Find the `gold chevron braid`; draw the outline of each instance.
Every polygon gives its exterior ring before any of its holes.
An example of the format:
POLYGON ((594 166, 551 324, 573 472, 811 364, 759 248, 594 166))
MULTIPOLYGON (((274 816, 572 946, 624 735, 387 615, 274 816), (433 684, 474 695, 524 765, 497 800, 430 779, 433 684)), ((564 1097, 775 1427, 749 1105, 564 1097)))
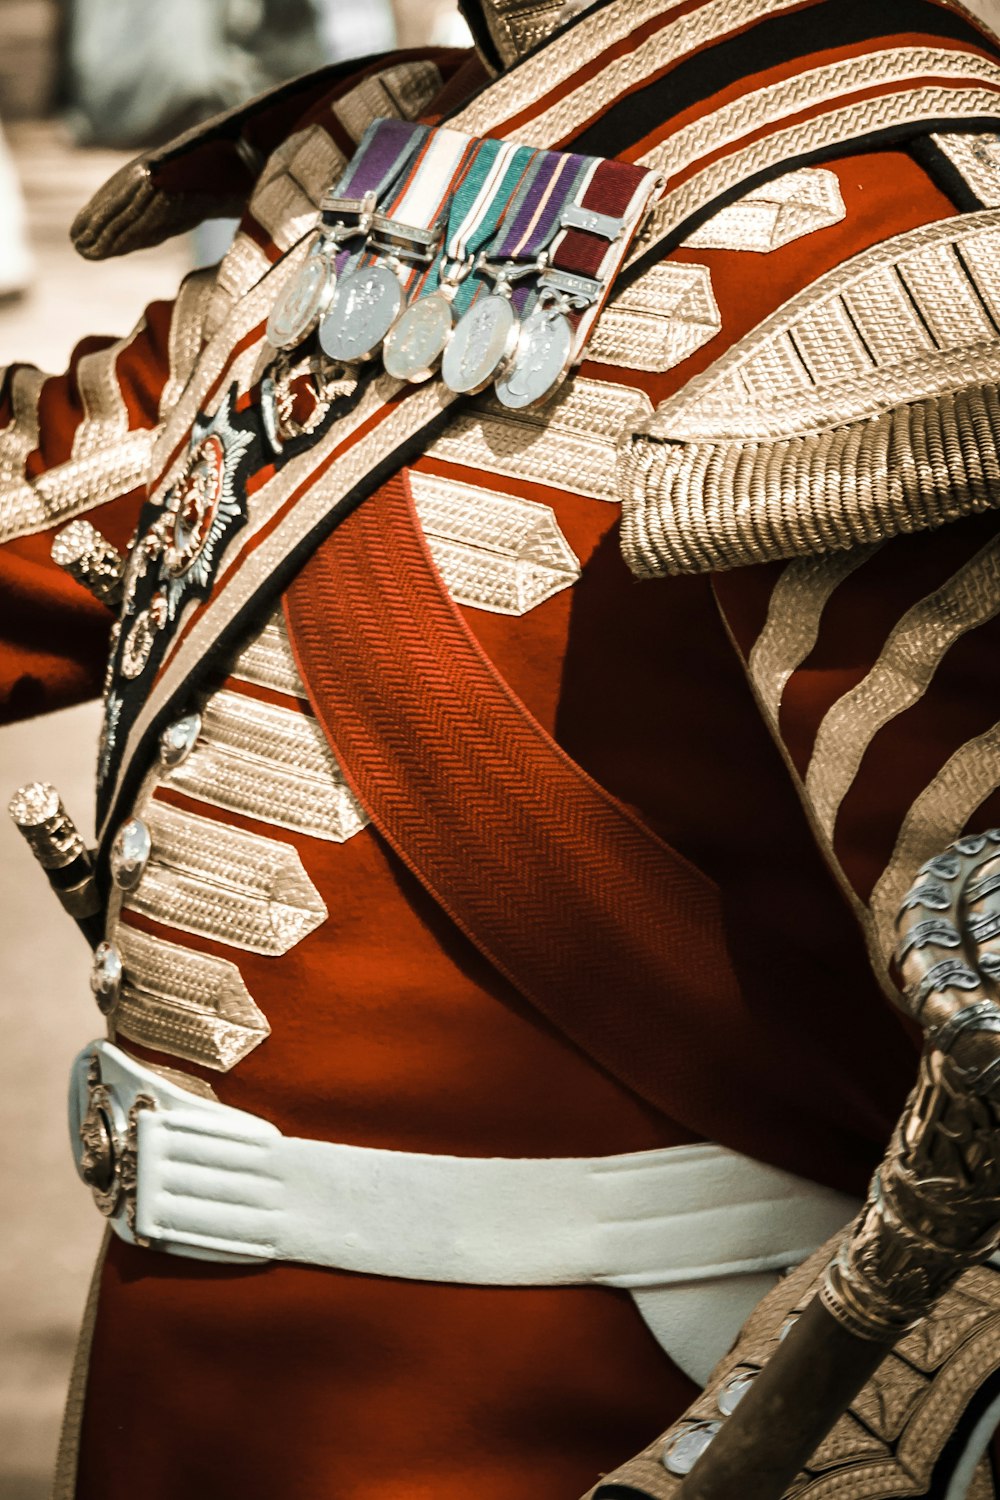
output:
POLYGON ((830 708, 820 724, 805 780, 805 790, 821 828, 831 837, 839 808, 855 779, 869 745, 883 726, 913 705, 926 693, 944 656, 964 634, 987 622, 1000 611, 1000 539, 992 540, 942 586, 919 601, 895 624, 874 664, 863 680, 830 708))
POLYGON ((124 896, 123 909, 132 910, 172 928, 257 953, 277 956, 289 951, 325 921, 328 909, 304 870, 298 853, 291 845, 183 811, 153 799, 142 810, 152 841, 152 853, 138 886, 124 896))
POLYGON ((259 632, 250 638, 240 650, 230 669, 230 675, 237 679, 290 696, 305 699, 305 688, 295 662, 282 609, 279 607, 273 612, 259 632))
POLYGON ((462 412, 428 448, 428 455, 471 469, 513 478, 526 479, 600 499, 616 501, 617 438, 630 421, 640 422, 653 413, 651 403, 645 393, 630 387, 577 376, 542 411, 513 414, 490 397, 479 397, 468 412, 462 412))
POLYGON ((665 263, 653 267, 611 299, 596 324, 586 352, 588 361, 661 374, 674 367, 717 335, 721 328, 721 317, 712 289, 711 274, 707 266, 665 263))
POLYGON ((542 504, 454 480, 417 472, 410 473, 410 485, 418 515, 432 556, 453 598, 460 603, 498 613, 523 615, 558 592, 572 585, 580 575, 580 564, 560 530, 553 510, 542 504))
POLYGON ((683 241, 686 248, 731 250, 766 254, 809 234, 841 222, 847 214, 837 174, 825 168, 801 168, 784 174, 753 190, 738 201, 722 208, 683 241))
POLYGON ((211 696, 203 709, 201 735, 189 757, 167 773, 163 783, 206 804, 242 814, 269 825, 304 833, 321 840, 343 843, 366 827, 369 819, 345 783, 342 773, 313 716, 264 703, 224 690, 211 696))
POLYGON ((115 1031, 136 1042, 218 1071, 228 1071, 270 1034, 268 1022, 251 997, 235 963, 211 955, 198 953, 123 925, 115 933, 125 967, 126 980, 112 1016, 115 1031))

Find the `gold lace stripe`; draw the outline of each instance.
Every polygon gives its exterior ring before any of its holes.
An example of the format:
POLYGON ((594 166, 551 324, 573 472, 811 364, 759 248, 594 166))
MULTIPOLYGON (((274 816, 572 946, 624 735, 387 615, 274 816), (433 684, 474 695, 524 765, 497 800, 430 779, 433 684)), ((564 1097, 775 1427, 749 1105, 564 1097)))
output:
POLYGON ((0 493, 0 544, 42 531, 70 520, 86 511, 142 485, 147 476, 152 445, 152 432, 141 429, 119 440, 110 448, 97 451, 82 459, 72 460, 46 471, 30 483, 23 481, 11 484, 0 493))
POLYGON ((869 744, 882 727, 917 702, 926 692, 943 657, 962 635, 985 623, 1000 611, 1000 539, 994 539, 956 572, 948 582, 907 611, 892 630, 876 662, 861 683, 832 706, 820 724, 804 787, 822 829, 832 836, 838 810, 856 776, 869 744))
POLYGON ((237 232, 229 249, 218 267, 214 288, 204 317, 204 336, 206 340, 213 339, 222 327, 234 306, 269 270, 271 263, 265 251, 246 231, 241 229, 237 232))
POLYGON ((147 328, 143 317, 128 337, 108 349, 102 349, 83 355, 77 363, 76 374, 83 414, 74 434, 71 449, 72 460, 82 460, 121 440, 129 431, 129 416, 117 375, 118 360, 147 328))
POLYGON ((75 1500, 77 1493, 77 1471, 93 1337, 96 1325, 103 1270, 112 1232, 109 1225, 105 1228, 90 1281, 74 1353, 62 1421, 54 1476, 49 1500, 75 1500))
POLYGON ((897 46, 813 68, 742 95, 703 118, 673 133, 643 160, 673 178, 710 152, 738 141, 749 132, 808 108, 877 86, 909 82, 930 77, 997 84, 1000 74, 994 60, 941 47, 907 47, 897 46))
POLYGON ((572 585, 580 575, 580 564, 567 542, 550 507, 455 480, 414 472, 409 477, 417 511, 433 558, 453 598, 460 603, 502 614, 523 615, 554 594, 572 585))
POLYGON ((525 412, 515 416, 490 398, 478 398, 471 410, 458 416, 427 450, 430 456, 488 473, 529 480, 604 500, 616 500, 617 438, 629 422, 640 423, 653 411, 646 394, 625 386, 578 377, 541 412, 525 412))
POLYGON ((271 1027, 254 1002, 235 964, 212 955, 197 953, 122 924, 113 935, 122 953, 126 979, 112 1018, 115 1031, 138 1043, 219 1071, 228 1071, 267 1037, 271 1027))
POLYGON ((209 699, 204 711, 202 736, 186 760, 167 774, 163 783, 219 809, 237 812, 267 824, 307 834, 322 841, 343 842, 359 833, 370 821, 350 791, 316 721, 304 713, 285 710, 228 692, 219 692, 209 699))
POLYGON ((249 951, 275 956, 288 952, 325 921, 328 914, 325 904, 306 874, 297 851, 289 844, 228 826, 152 800, 142 810, 152 838, 152 854, 138 886, 124 895, 123 909, 135 911, 162 924, 249 951))
POLYGON ((952 755, 935 778, 915 800, 903 822, 890 860, 872 893, 871 906, 879 942, 887 963, 895 946, 895 918, 901 902, 921 865, 960 835, 975 811, 1000 785, 1000 722, 983 734, 965 744, 952 755))
POLYGON ((295 697, 305 698, 305 689, 294 659, 282 609, 278 608, 270 617, 261 631, 241 649, 232 666, 230 675, 244 681, 295 697))
POLYGON ((873 555, 877 545, 836 553, 828 557, 796 559, 786 566, 772 592, 765 624, 749 656, 748 671, 767 716, 776 725, 784 689, 789 679, 814 648, 825 608, 838 587, 873 555))
POLYGON ((588 347, 587 358, 601 363, 660 373, 675 367, 720 332, 721 318, 712 288, 709 267, 665 262, 650 269, 614 298, 599 317, 588 347))
MULTIPOLYGON (((504 125, 570 80, 585 62, 597 58, 647 24, 663 16, 663 0, 628 0, 627 4, 606 7, 578 21, 573 30, 493 83, 485 96, 472 102, 453 120, 454 128, 481 134, 504 135, 504 125)), ((594 77, 568 93, 531 121, 532 140, 558 142, 578 124, 607 107, 608 100, 623 95, 674 61, 739 27, 747 21, 746 0, 714 0, 691 14, 666 22, 649 38, 606 63, 594 77)), ((754 9, 754 19, 792 8, 797 0, 759 0, 754 9)))
MULTIPOLYGON (((632 250, 633 260, 674 232, 704 204, 715 200, 749 180, 807 152, 815 153, 880 131, 922 120, 933 121, 946 115, 958 121, 973 120, 996 112, 1000 99, 997 88, 965 88, 931 85, 904 90, 846 105, 821 117, 783 128, 700 169, 658 203, 649 216, 641 239, 632 250)), ((704 146, 696 160, 711 151, 713 117, 708 117, 704 146)), ((642 165, 654 165, 655 151, 643 158, 642 165)))
POLYGON ((723 208, 697 228, 684 242, 687 248, 722 249, 742 252, 769 253, 795 240, 842 221, 847 214, 838 179, 834 172, 824 168, 801 168, 785 174, 753 190, 738 201, 723 208))

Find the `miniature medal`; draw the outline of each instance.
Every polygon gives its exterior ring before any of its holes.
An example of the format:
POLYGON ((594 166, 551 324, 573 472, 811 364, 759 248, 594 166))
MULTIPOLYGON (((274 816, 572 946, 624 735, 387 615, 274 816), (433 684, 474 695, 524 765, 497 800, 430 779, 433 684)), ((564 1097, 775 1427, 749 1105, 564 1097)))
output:
POLYGON ((460 319, 445 350, 442 365, 442 374, 447 387, 457 394, 476 393, 505 370, 516 350, 520 328, 518 316, 510 297, 494 291, 473 304, 460 319))
POLYGON ((496 382, 495 391, 502 405, 512 409, 522 409, 539 404, 551 394, 568 372, 572 358, 574 339, 573 325, 559 305, 548 301, 539 300, 523 322, 514 358, 509 367, 496 382))
POLYGON ((416 382, 428 379, 434 372, 451 335, 454 321, 451 297, 442 289, 414 302, 403 312, 386 337, 383 350, 384 365, 388 373, 398 379, 416 382))
POLYGON ((311 249, 298 273, 279 295, 271 311, 267 326, 267 338, 272 347, 279 350, 294 348, 310 333, 328 306, 336 285, 334 266, 327 247, 321 238, 311 249))
POLYGON ((320 325, 319 340, 324 352, 332 359, 348 362, 367 359, 374 355, 402 310, 404 296, 399 277, 385 264, 377 262, 353 270, 340 278, 327 312, 320 325))

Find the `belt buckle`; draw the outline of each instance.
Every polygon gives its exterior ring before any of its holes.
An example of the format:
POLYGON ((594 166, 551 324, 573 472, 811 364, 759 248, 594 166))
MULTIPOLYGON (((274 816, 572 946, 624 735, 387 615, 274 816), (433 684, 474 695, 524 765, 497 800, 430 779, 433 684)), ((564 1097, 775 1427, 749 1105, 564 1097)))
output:
POLYGON ((126 1224, 136 1243, 147 1247, 150 1241, 136 1233, 136 1206, 138 1171, 138 1115, 144 1109, 155 1108, 155 1100, 148 1094, 137 1094, 127 1112, 122 1102, 103 1080, 99 1055, 90 1054, 86 1082, 86 1104, 75 1133, 74 1148, 78 1174, 89 1188, 100 1212, 109 1219, 121 1216, 123 1204, 126 1224))

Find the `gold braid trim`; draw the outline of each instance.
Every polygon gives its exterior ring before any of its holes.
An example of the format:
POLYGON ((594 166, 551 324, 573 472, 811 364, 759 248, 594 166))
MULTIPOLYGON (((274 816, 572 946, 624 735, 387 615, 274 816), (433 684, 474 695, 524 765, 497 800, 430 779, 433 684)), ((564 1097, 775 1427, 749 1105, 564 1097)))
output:
POLYGON ((797 557, 818 557, 946 523, 996 506, 1000 488, 1000 286, 995 269, 1000 240, 1000 215, 994 209, 925 226, 865 251, 796 296, 632 432, 620 450, 616 482, 624 508, 622 546, 628 564, 639 577, 704 572, 797 557))
MULTIPOLYGON (((1000 1272, 983 1265, 967 1272, 922 1322, 895 1346, 785 1494, 785 1500, 895 1500, 926 1495, 944 1449, 964 1411, 983 1384, 1000 1368, 1000 1272)), ((651 1500, 676 1500, 683 1476, 669 1472, 663 1460, 687 1434, 725 1422, 734 1391, 763 1367, 793 1320, 817 1292, 826 1266, 842 1238, 839 1234, 787 1277, 755 1309, 730 1353, 716 1366, 703 1392, 678 1421, 637 1456, 603 1478, 586 1500, 625 1495, 627 1485, 651 1500)), ((974 1494, 992 1499, 994 1491, 986 1464, 976 1471, 974 1494)))

